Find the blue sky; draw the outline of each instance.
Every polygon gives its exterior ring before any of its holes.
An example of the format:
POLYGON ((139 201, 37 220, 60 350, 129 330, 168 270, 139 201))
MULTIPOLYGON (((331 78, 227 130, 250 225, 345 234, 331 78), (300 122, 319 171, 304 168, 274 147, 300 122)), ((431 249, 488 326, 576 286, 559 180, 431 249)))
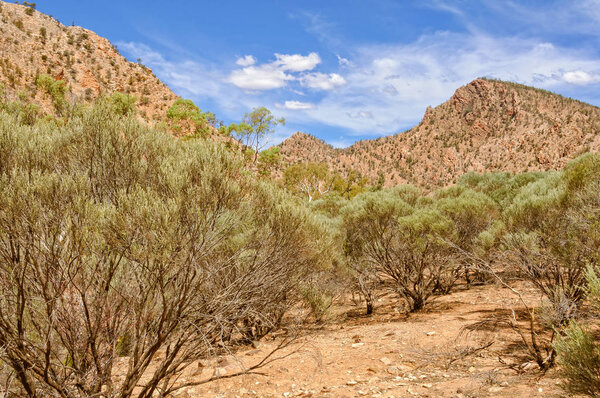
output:
POLYGON ((428 105, 435 106, 447 100, 458 87, 480 76, 510 80, 546 89, 600 106, 600 0, 529 1, 357 0, 302 0, 174 1, 130 0, 124 1, 38 0, 38 9, 57 18, 63 23, 81 25, 109 39, 130 60, 140 59, 179 96, 192 99, 202 110, 211 111, 226 122, 237 121, 253 107, 265 105, 276 115, 287 117, 287 126, 278 128, 272 142, 276 144, 297 130, 310 133, 337 147, 347 146, 358 140, 402 132, 418 123, 428 105))

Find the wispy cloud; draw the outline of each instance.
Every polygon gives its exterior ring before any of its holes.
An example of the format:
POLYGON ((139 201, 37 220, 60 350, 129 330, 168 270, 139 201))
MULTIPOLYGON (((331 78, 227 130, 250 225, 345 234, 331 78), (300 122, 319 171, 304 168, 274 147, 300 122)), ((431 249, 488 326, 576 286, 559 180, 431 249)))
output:
POLYGON ((284 104, 277 104, 275 105, 279 108, 283 108, 291 110, 304 110, 311 109, 315 108, 315 104, 307 102, 295 101, 289 101, 289 100, 284 102, 284 104))
POLYGON ((208 63, 194 61, 187 59, 178 62, 165 59, 165 57, 145 44, 133 42, 118 42, 118 48, 131 58, 135 59, 140 58, 144 64, 153 69, 159 78, 181 95, 210 96, 216 96, 222 94, 222 86, 221 82, 225 77, 221 71, 216 67, 208 63))
POLYGON ((313 52, 305 56, 298 54, 275 54, 276 60, 273 64, 282 70, 287 71, 296 72, 300 72, 312 70, 322 61, 320 57, 317 53, 313 52))
POLYGON ((257 61, 255 57, 251 55, 246 55, 237 59, 236 64, 241 66, 244 67, 250 66, 255 64, 257 61))
MULTIPOLYGON (((600 37, 600 0, 583 0, 560 4, 552 0, 553 6, 523 4, 515 1, 503 3, 502 7, 492 0, 482 0, 482 7, 495 15, 511 16, 513 22, 528 27, 517 35, 486 28, 484 20, 466 10, 458 3, 438 0, 429 2, 428 6, 449 14, 463 25, 464 30, 428 32, 409 42, 382 43, 366 42, 359 43, 341 40, 335 24, 316 14, 302 14, 294 17, 304 24, 306 30, 324 44, 325 49, 301 54, 273 52, 272 59, 259 61, 253 53, 230 58, 230 63, 216 65, 206 60, 193 58, 187 53, 182 61, 163 55, 144 44, 127 42, 117 44, 131 59, 139 58, 177 93, 195 100, 208 100, 217 108, 212 110, 222 117, 238 118, 252 107, 263 105, 273 108, 295 126, 318 126, 347 131, 347 135, 330 142, 335 146, 347 146, 356 136, 392 134, 406 129, 418 123, 428 105, 435 106, 448 99, 457 88, 480 76, 509 80, 565 93, 600 91, 600 53, 594 45, 600 37), (595 37, 592 44, 571 41, 573 33, 595 37)), ((275 141, 279 140, 293 130, 280 129, 275 141)))
POLYGON ((503 79, 549 89, 559 89, 570 84, 597 84, 600 68, 600 59, 575 50, 532 39, 513 37, 495 37, 482 33, 463 33, 439 32, 422 36, 413 43, 393 45, 372 45, 359 48, 351 59, 354 66, 348 69, 344 77, 346 84, 338 90, 329 93, 306 115, 314 121, 345 128, 358 135, 369 134, 378 135, 401 131, 417 123, 428 105, 437 105, 450 97, 456 88, 480 76, 503 79))
POLYGON ((332 90, 338 87, 340 87, 346 84, 346 80, 340 75, 336 73, 327 74, 321 73, 313 73, 309 74, 306 74, 300 77, 301 84, 304 86, 315 89, 324 90, 332 90))

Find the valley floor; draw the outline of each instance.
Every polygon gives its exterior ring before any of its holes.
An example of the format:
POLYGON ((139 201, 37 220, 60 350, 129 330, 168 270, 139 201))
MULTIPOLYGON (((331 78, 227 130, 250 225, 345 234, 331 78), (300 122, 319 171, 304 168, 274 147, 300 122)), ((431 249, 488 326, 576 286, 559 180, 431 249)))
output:
MULTIPOLYGON (((374 315, 369 317, 363 315, 364 308, 347 305, 337 308, 333 319, 325 325, 307 331, 294 346, 279 354, 297 352, 260 370, 264 375, 245 375, 185 389, 176 394, 181 397, 447 397, 524 397, 559 396, 558 370, 554 369, 542 376, 532 363, 528 364, 517 335, 507 327, 492 327, 481 325, 474 329, 471 325, 491 317, 496 319, 510 313, 510 305, 519 306, 509 289, 491 285, 456 290, 453 294, 439 298, 425 310, 407 317, 395 309, 393 297, 386 297, 379 302, 374 315), (521 372, 508 368, 513 363, 521 364, 521 372)), ((217 372, 226 374, 238 371, 241 365, 251 366, 278 343, 278 338, 267 339, 254 347, 247 348, 236 356, 203 363, 203 367, 192 366, 182 379, 206 378, 217 372)), ((523 288, 530 300, 535 300, 534 292, 523 288)))

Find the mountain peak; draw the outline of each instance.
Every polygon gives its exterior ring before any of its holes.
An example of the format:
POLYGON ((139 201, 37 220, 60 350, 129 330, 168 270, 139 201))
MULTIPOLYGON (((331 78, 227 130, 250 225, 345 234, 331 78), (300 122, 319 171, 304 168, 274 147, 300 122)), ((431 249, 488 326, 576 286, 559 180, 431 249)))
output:
POLYGON ((316 160, 327 162, 331 168, 341 172, 351 169, 356 169, 374 181, 380 171, 384 173, 387 185, 410 183, 429 189, 449 185, 466 172, 546 170, 562 168, 571 159, 584 151, 596 151, 600 149, 600 108, 561 96, 547 91, 514 83, 484 78, 478 78, 456 90, 449 100, 434 108, 428 107, 421 122, 409 131, 392 136, 358 142, 348 148, 337 150, 332 149, 319 140, 294 137, 293 148, 287 140, 281 144, 283 158, 291 163, 316 160))
POLYGON ((35 85, 37 76, 44 74, 65 82, 67 89, 67 99, 71 102, 90 102, 103 93, 122 92, 135 96, 139 115, 146 120, 159 120, 177 96, 146 67, 139 63, 128 62, 107 39, 101 37, 89 30, 78 26, 65 26, 55 19, 24 5, 0 2, 0 40, 2 40, 3 60, 1 66, 0 83, 4 88, 4 94, 9 100, 19 98, 38 104, 47 112, 53 112, 52 99, 35 85))

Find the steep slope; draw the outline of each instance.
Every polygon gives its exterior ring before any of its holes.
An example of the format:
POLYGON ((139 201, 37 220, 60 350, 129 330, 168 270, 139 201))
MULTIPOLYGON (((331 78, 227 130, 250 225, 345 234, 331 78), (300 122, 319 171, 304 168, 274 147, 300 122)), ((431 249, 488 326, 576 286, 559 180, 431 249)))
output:
POLYGON ((100 37, 91 31, 77 26, 64 26, 56 20, 29 7, 0 1, 0 84, 3 88, 4 96, 10 99, 18 98, 38 104, 47 112, 52 112, 52 103, 48 95, 36 86, 36 75, 47 74, 56 79, 65 81, 67 85, 67 99, 71 102, 92 100, 102 93, 111 93, 117 91, 134 95, 137 99, 138 114, 147 121, 160 120, 177 96, 147 68, 140 64, 128 62, 105 38, 100 37))
POLYGON ((387 185, 412 183, 428 189, 447 185, 466 172, 545 170, 561 168, 572 158, 583 152, 600 150, 600 108, 545 91, 513 83, 484 79, 478 79, 458 89, 448 101, 435 108, 428 108, 421 123, 407 132, 377 139, 360 141, 348 148, 335 150, 315 138, 302 134, 296 134, 281 144, 283 160, 290 163, 309 161, 325 162, 333 169, 343 172, 350 169, 357 169, 374 181, 380 171, 384 173, 387 185))
POLYGON ((297 132, 280 144, 281 152, 285 156, 286 160, 293 160, 297 159, 308 162, 330 163, 337 157, 341 150, 335 148, 321 140, 311 135, 301 132, 297 132))

